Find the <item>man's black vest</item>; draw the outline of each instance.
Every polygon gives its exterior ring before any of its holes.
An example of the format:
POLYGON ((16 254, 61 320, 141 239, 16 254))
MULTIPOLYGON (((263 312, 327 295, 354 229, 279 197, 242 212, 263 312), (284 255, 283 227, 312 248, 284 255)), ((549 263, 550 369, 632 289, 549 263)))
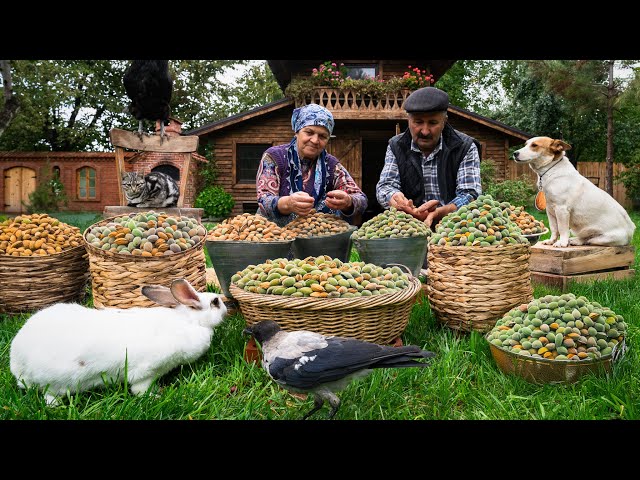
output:
MULTIPOLYGON (((477 140, 453 128, 447 123, 442 132, 443 142, 441 150, 436 154, 438 165, 438 183, 441 196, 444 200, 444 204, 449 203, 456 195, 457 174, 461 162, 467 153, 472 143, 475 143, 481 157, 481 145, 477 140)), ((409 128, 403 133, 392 137, 389 141, 389 145, 396 159, 400 175, 401 189, 406 198, 413 200, 415 207, 425 203, 424 192, 424 183, 422 167, 422 154, 411 150, 411 134, 409 128)))

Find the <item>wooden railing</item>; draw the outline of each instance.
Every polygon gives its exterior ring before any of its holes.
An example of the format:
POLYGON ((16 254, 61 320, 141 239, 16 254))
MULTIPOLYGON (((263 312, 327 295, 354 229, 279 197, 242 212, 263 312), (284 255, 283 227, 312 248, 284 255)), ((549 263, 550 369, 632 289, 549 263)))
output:
POLYGON ((302 103, 298 102, 296 106, 300 106, 312 103, 318 104, 330 110, 334 115, 339 117, 341 113, 347 113, 353 118, 359 117, 366 118, 373 114, 382 113, 380 114, 391 115, 390 119, 396 114, 404 118, 406 114, 402 107, 403 103, 411 92, 410 90, 404 90, 398 94, 389 93, 379 96, 364 95, 349 89, 345 89, 324 87, 318 87, 309 95, 307 95, 302 103))

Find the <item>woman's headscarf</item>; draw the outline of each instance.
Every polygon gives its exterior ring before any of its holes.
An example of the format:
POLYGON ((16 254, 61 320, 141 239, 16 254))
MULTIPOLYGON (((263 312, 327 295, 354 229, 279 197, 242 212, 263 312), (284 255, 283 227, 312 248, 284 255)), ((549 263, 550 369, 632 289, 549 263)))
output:
POLYGON ((320 126, 327 128, 331 136, 335 124, 333 116, 329 110, 317 104, 312 103, 302 107, 296 108, 293 113, 291 121, 293 130, 297 133, 302 128, 309 125, 320 126))
MULTIPOLYGON (((292 127, 295 133, 304 127, 309 125, 325 127, 331 135, 335 124, 333 116, 330 111, 319 105, 313 103, 295 109, 291 118, 292 127)), ((324 204, 326 194, 328 170, 326 160, 327 151, 323 149, 318 158, 315 168, 314 181, 312 195, 314 198, 314 205, 317 211, 330 211, 324 204)), ((287 152, 287 156, 290 168, 289 177, 289 182, 292 193, 303 190, 300 162, 297 152, 297 140, 294 136, 289 146, 287 152)))

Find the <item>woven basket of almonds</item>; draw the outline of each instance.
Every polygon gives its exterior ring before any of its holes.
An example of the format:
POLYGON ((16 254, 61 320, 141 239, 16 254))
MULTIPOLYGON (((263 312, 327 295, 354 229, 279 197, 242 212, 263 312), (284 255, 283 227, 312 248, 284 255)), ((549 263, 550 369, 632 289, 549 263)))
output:
POLYGON ((140 293, 143 285, 162 285, 169 286, 174 279, 185 278, 197 291, 206 291, 206 262, 204 252, 206 228, 194 218, 167 214, 163 212, 144 211, 139 213, 135 212, 122 216, 111 217, 92 225, 85 230, 83 237, 89 260, 94 305, 99 308, 108 307, 126 308, 155 306, 156 304, 140 293))
POLYGON ((68 225, 46 214, 18 215, 0 223, 0 313, 11 313, 32 312, 55 303, 79 301, 84 298, 89 277, 89 269, 87 253, 83 245, 81 232, 77 227, 68 225))

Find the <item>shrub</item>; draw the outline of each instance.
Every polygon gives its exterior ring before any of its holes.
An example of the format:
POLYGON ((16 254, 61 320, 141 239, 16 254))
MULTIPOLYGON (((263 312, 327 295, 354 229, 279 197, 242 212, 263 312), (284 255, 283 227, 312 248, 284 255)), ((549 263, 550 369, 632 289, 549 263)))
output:
POLYGON ((518 180, 507 180, 497 183, 490 184, 486 190, 483 187, 483 192, 490 195, 496 200, 500 202, 506 201, 515 206, 528 206, 533 204, 533 198, 536 190, 527 177, 523 176, 518 180))
POLYGON ((38 184, 36 188, 29 196, 29 202, 24 204, 29 214, 33 213, 50 212, 59 211, 60 204, 68 205, 68 200, 66 195, 64 186, 60 180, 58 174, 53 172, 49 167, 43 175, 43 180, 38 184))
POLYGON ((640 199, 640 163, 637 163, 627 166, 627 168, 615 177, 615 181, 622 183, 625 187, 626 191, 626 196, 630 199, 640 199))
POLYGON ((227 192, 220 186, 210 186, 201 191, 196 198, 194 203, 194 207, 199 208, 203 208, 206 217, 223 218, 229 215, 235 204, 235 202, 232 195, 227 192))

